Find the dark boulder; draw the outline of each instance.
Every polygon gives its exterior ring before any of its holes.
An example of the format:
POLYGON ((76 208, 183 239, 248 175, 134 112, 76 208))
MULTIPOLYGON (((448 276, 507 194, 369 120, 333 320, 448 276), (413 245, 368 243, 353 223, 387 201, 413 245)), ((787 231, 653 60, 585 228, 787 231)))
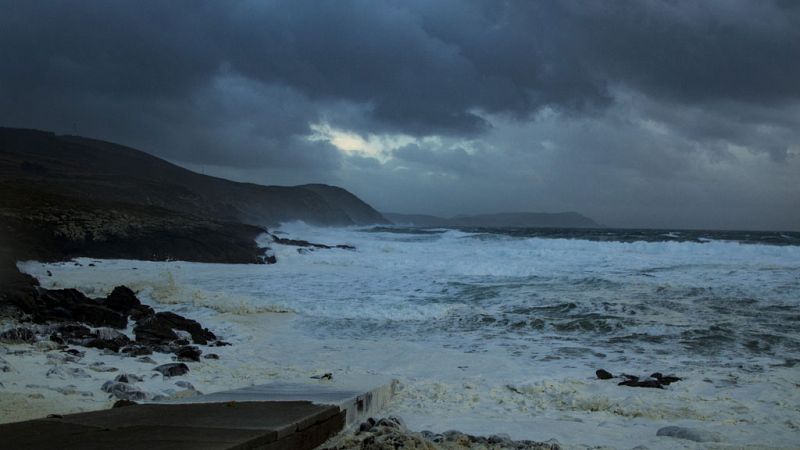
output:
POLYGON ((134 401, 128 400, 118 400, 113 404, 112 408, 116 408, 132 406, 138 405, 138 403, 134 401))
POLYGON ((123 328, 127 327, 127 319, 122 315, 106 307, 89 303, 78 305, 74 310, 74 315, 77 320, 92 326, 100 327, 123 328))
POLYGON ((15 344, 22 343, 32 343, 36 342, 37 338, 35 333, 30 329, 26 328, 18 327, 0 333, 0 342, 15 344))
POLYGON ((124 334, 117 332, 108 332, 114 330, 108 330, 108 331, 97 335, 97 337, 89 339, 84 345, 86 347, 110 350, 114 352, 119 352, 121 348, 130 344, 131 340, 124 334))
POLYGON ((107 297, 103 303, 104 306, 122 314, 128 315, 130 310, 135 308, 141 306, 141 302, 137 298, 132 290, 125 286, 116 286, 113 290, 107 297))
POLYGON ((117 375, 114 379, 115 382, 130 383, 143 381, 143 377, 128 373, 124 373, 117 375))
POLYGON ((57 289, 55 290, 39 288, 38 291, 40 300, 44 303, 45 308, 50 309, 58 307, 62 307, 71 310, 82 304, 92 303, 92 300, 76 289, 57 289))
POLYGON ((635 387, 650 388, 664 389, 662 385, 658 380, 649 379, 641 381, 636 380, 632 380, 628 379, 617 384, 623 386, 635 387))
POLYGON ((144 305, 140 305, 129 309, 128 313, 132 321, 137 322, 137 323, 155 314, 155 312, 150 306, 144 305))
POLYGON ((182 363, 170 363, 156 366, 153 370, 158 372, 167 377, 171 377, 183 375, 189 372, 189 368, 186 364, 182 363))
POLYGON ((40 323, 53 322, 63 322, 67 321, 80 320, 77 316, 77 309, 84 305, 93 305, 95 303, 76 289, 66 289, 50 290, 42 288, 36 288, 34 309, 29 313, 32 315, 34 322, 40 323))
POLYGON ((134 357, 138 356, 151 355, 154 351, 149 347, 144 345, 132 344, 120 349, 120 352, 127 356, 134 357))
POLYGON ((613 374, 603 369, 596 370, 596 374, 597 378, 603 380, 607 380, 613 378, 613 374))
POLYGON ((140 320, 134 328, 134 332, 137 343, 152 344, 168 344, 178 339, 178 335, 173 330, 171 323, 162 319, 155 315, 140 320))
POLYGON ((177 349, 175 353, 179 361, 199 361, 202 353, 200 349, 195 346, 184 346, 177 349))
POLYGON ((207 329, 205 329, 197 322, 174 313, 170 312, 161 312, 154 315, 158 320, 163 322, 169 326, 170 328, 188 332, 191 336, 194 343, 204 345, 208 344, 208 342, 216 339, 216 336, 212 332, 207 329))
POLYGON ((675 382, 682 380, 682 378, 675 376, 671 375, 663 376, 661 373, 657 372, 651 375, 651 378, 653 378, 663 385, 668 385, 675 382))
POLYGON ((112 381, 108 381, 100 388, 105 392, 109 393, 114 397, 121 400, 134 401, 146 400, 146 393, 137 387, 124 382, 112 381))
POLYGON ((52 341, 54 336, 68 343, 76 345, 82 345, 86 340, 95 338, 97 336, 87 327, 80 324, 67 324, 59 327, 51 336, 52 341))

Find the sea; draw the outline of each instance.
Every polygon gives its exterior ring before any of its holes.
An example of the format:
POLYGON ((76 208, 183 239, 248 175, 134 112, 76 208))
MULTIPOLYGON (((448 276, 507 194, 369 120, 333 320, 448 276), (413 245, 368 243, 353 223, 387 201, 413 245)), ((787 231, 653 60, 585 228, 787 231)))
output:
POLYGON ((200 321, 233 345, 213 350, 222 357, 194 369, 189 380, 205 392, 278 380, 321 382, 311 377, 331 372, 334 382, 361 375, 398 379, 397 392, 384 415, 400 415, 411 429, 441 432, 452 429, 474 434, 505 434, 514 439, 554 440, 568 448, 605 447, 616 448, 800 448, 800 232, 573 229, 423 228, 394 226, 327 228, 293 222, 271 231, 283 237, 331 245, 348 244, 355 249, 313 249, 275 244, 267 234, 258 241, 277 256, 277 265, 238 265, 81 259, 76 263, 22 263, 22 269, 39 277, 45 287, 76 287, 91 295, 102 295, 118 284, 127 284, 156 309, 173 310, 200 321), (598 369, 645 378, 656 372, 682 379, 661 389, 620 386, 621 378, 600 381, 595 374, 598 369), (659 429, 672 426, 698 430, 706 442, 657 435, 659 429))

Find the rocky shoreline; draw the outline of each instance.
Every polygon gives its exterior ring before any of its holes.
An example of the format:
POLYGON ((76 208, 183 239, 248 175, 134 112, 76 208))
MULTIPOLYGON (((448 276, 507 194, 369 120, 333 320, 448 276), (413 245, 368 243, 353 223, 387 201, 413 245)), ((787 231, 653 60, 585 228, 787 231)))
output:
POLYGON ((415 432, 408 429, 401 418, 395 417, 388 417, 379 419, 370 418, 361 424, 357 429, 338 435, 322 445, 319 450, 393 450, 397 449, 420 450, 503 450, 507 449, 526 450, 558 450, 562 447, 556 441, 540 442, 528 440, 513 440, 507 435, 476 436, 453 430, 440 433, 435 433, 428 431, 415 432))
MULTIPOLYGON (((144 391, 135 384, 157 375, 167 379, 184 375, 190 370, 186 363, 209 359, 219 359, 219 355, 206 350, 229 345, 198 322, 170 311, 157 312, 151 307, 141 302, 133 291, 125 286, 118 286, 104 298, 89 298, 76 289, 48 289, 41 287, 36 279, 20 272, 13 263, 7 262, 2 269, 2 283, 0 287, 0 316, 5 322, 4 331, 0 332, 0 355, 21 357, 36 351, 43 352, 49 366, 44 378, 65 380, 93 378, 90 372, 114 374, 114 378, 96 386, 96 391, 81 391, 79 395, 90 396, 104 392, 113 400, 125 402, 163 399, 166 395, 144 391), (116 367, 108 365, 100 358, 93 362, 81 362, 90 349, 98 352, 100 357, 118 356, 134 362, 121 364, 129 368, 139 367, 138 374, 122 372, 116 367), (162 361, 167 358, 172 361, 158 365, 152 357, 156 353, 162 361)), ((28 388, 54 389, 63 394, 75 387, 27 384, 28 388)), ((178 381, 175 385, 184 389, 182 395, 197 395, 191 383, 178 381)), ((0 356, 0 372, 7 373, 16 371, 13 365, 0 356)))

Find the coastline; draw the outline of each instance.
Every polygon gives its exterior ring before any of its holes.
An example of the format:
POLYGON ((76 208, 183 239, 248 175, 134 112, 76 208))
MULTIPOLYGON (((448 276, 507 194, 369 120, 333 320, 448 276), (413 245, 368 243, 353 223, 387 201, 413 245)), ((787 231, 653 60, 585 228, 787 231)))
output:
MULTIPOLYGON (((335 381, 360 372, 396 376, 402 381, 396 400, 386 413, 404 418, 411 430, 431 430, 437 434, 453 428, 484 437, 499 432, 508 433, 511 439, 557 440, 563 448, 585 448, 600 444, 610 448, 630 448, 640 444, 650 448, 736 448, 735 441, 756 445, 753 429, 764 433, 763 448, 790 448, 785 431, 794 417, 785 410, 792 398, 782 399, 775 389, 792 381, 793 367, 772 367, 770 379, 744 368, 729 368, 730 375, 701 367, 675 366, 671 369, 689 378, 663 391, 624 388, 596 379, 593 367, 586 367, 577 360, 556 373, 543 364, 520 365, 504 357, 506 351, 470 352, 412 339, 395 339, 390 335, 354 339, 348 330, 314 329, 320 314, 343 313, 330 293, 331 281, 345 271, 360 272, 363 255, 345 250, 305 253, 283 247, 275 249, 284 264, 233 266, 214 264, 80 259, 75 263, 21 263, 23 270, 40 278, 45 287, 78 287, 90 296, 104 296, 117 284, 130 285, 144 302, 158 310, 173 310, 202 323, 234 345, 217 349, 221 360, 190 363, 191 371, 183 379, 204 393, 278 380, 320 383, 311 377, 331 372, 335 381), (655 435, 665 426, 697 427, 726 436, 725 443, 697 443, 655 435), (328 309, 290 312, 287 299, 305 299, 298 306, 312 305, 328 309), (749 431, 737 431, 745 419, 755 422, 749 431), (259 302, 247 295, 253 289, 265 296, 259 302), (744 401, 752 411, 740 412, 744 401), (492 372, 502 372, 502 378, 492 378, 492 372)), ((670 370, 664 359, 655 355, 647 367, 628 362, 603 362, 611 370, 670 370)), ((33 405, 47 406, 47 400, 58 395, 84 405, 103 405, 99 400, 49 391, 33 405)), ((31 370, 41 378, 47 369, 46 352, 42 352, 31 370)), ((180 388, 154 378, 149 386, 154 391, 180 388)), ((80 382, 44 377, 49 383, 81 387, 80 382)), ((114 377, 94 376, 88 388, 97 390, 103 381, 114 377)), ((395 324, 408 327, 414 321, 395 324)), ((410 333, 393 327, 393 332, 410 333)))

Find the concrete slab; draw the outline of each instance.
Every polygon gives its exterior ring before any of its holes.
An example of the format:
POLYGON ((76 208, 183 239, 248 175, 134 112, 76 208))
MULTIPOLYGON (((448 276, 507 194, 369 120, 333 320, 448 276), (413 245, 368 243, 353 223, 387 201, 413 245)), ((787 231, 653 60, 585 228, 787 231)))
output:
POLYGON ((328 381, 322 381, 315 383, 303 383, 275 382, 267 384, 250 386, 232 390, 174 400, 170 400, 169 404, 213 403, 235 401, 292 401, 303 400, 318 404, 335 405, 346 412, 346 423, 349 425, 375 414, 386 406, 393 396, 397 381, 389 378, 369 377, 350 377, 346 380, 328 381))
POLYGON ((154 403, 0 425, 0 448, 29 449, 93 449, 112 448, 116 450, 199 449, 217 450, 228 449, 313 449, 344 428, 348 424, 375 412, 386 404, 393 394, 394 382, 376 385, 374 381, 372 389, 359 391, 351 386, 361 381, 352 380, 349 386, 345 383, 323 383, 315 384, 277 383, 250 387, 196 397, 168 403, 154 403))
POLYGON ((157 405, 140 405, 4 425, 0 425, 2 448, 103 448, 128 449, 181 448, 231 449, 238 448, 314 448, 287 444, 291 442, 305 442, 309 445, 318 445, 344 427, 345 414, 334 405, 316 405, 309 402, 229 402, 224 403, 157 405))

